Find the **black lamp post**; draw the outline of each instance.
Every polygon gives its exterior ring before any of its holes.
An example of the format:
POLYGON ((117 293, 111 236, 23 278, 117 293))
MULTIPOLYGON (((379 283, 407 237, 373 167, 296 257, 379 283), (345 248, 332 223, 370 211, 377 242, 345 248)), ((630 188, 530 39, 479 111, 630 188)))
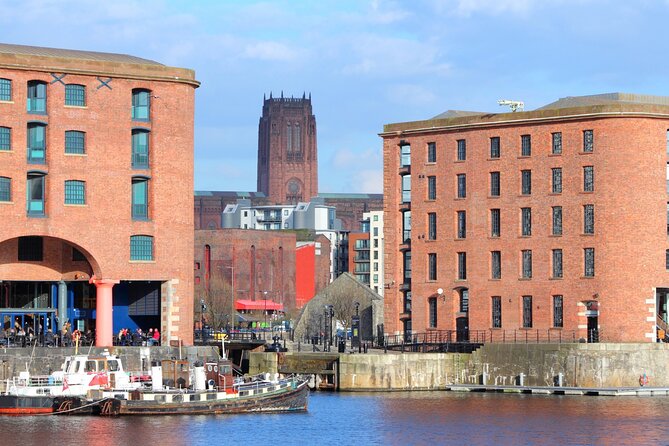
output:
POLYGON ((360 348, 360 323, 359 310, 360 302, 354 302, 355 310, 355 316, 352 317, 351 330, 352 328, 351 345, 351 349, 356 347, 360 348))
POLYGON ((326 332, 325 335, 324 351, 329 352, 331 347, 332 339, 332 321, 334 314, 333 305, 324 305, 325 327, 326 332))

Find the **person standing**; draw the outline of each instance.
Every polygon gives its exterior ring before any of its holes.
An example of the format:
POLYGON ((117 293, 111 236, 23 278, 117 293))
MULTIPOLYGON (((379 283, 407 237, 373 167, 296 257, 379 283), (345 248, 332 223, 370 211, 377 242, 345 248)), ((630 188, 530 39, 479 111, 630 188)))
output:
POLYGON ((158 329, 156 327, 153 332, 153 336, 154 344, 160 345, 160 333, 158 329))

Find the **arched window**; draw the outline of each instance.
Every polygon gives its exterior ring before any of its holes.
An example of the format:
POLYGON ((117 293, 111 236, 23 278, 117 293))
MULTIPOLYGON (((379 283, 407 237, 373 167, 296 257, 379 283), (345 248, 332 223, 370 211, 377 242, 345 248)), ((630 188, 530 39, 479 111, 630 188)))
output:
POLYGON ((151 94, 150 90, 144 89, 132 89, 132 119, 139 121, 150 121, 150 100, 151 94))
POLYGON ((84 107, 86 104, 85 86, 81 85, 73 84, 69 84, 65 86, 65 105, 70 106, 77 106, 84 107))
POLYGON ((65 204, 82 205, 86 204, 85 197, 85 182, 77 180, 66 180, 65 183, 65 204))
POLYGON ((146 235, 134 235, 130 237, 130 260, 141 261, 150 261, 154 260, 154 254, 153 237, 146 235))
POLYGON ((301 152, 301 128, 299 123, 296 123, 294 127, 294 135, 293 139, 294 143, 294 150, 293 150, 296 154, 300 154, 301 152))
POLYGON ((46 125, 43 123, 32 122, 27 125, 28 130, 27 135, 28 157, 28 162, 32 164, 45 164, 46 140, 46 125))
POLYGON ((42 216, 45 212, 45 198, 44 194, 45 190, 45 178, 46 174, 43 172, 34 171, 36 172, 28 172, 27 179, 26 193, 27 203, 27 214, 33 216, 42 216))
POLYGON ((290 123, 287 124, 286 133, 286 139, 287 137, 286 143, 287 153, 290 155, 293 151, 293 144, 292 139, 293 135, 292 134, 292 128, 290 123))
POLYGON ((65 131, 65 153, 72 154, 85 154, 85 132, 79 131, 65 131))
POLYGON ((132 167, 136 169, 148 169, 149 165, 149 131, 145 129, 132 129, 132 167))
POLYGON ((37 113, 42 114, 46 113, 46 95, 47 83, 40 81, 33 80, 28 82, 27 101, 27 111, 30 113, 37 113))
POLYGON ((146 177, 132 177, 132 220, 149 220, 148 211, 148 195, 149 179, 146 177))

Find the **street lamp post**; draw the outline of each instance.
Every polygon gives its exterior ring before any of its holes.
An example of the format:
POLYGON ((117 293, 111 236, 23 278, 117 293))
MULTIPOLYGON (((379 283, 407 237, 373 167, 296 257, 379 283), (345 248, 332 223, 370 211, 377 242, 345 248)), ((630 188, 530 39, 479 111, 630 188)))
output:
POLYGON ((326 329, 325 338, 324 351, 329 352, 331 347, 332 339, 332 321, 334 314, 333 305, 324 305, 325 325, 325 331, 326 329))
POLYGON ((352 324, 351 348, 358 347, 360 351, 360 323, 359 310, 360 302, 354 302, 355 310, 355 316, 352 317, 352 324))
POLYGON ((264 301, 264 318, 263 335, 263 339, 265 339, 266 341, 267 317, 267 297, 268 291, 263 291, 264 301))

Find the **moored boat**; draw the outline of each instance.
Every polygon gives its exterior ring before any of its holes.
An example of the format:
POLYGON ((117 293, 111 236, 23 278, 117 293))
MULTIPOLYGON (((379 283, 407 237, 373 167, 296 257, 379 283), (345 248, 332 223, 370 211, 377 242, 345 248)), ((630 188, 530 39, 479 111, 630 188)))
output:
POLYGON ((0 415, 23 415, 56 413, 83 413, 96 411, 98 406, 92 398, 101 389, 110 387, 122 391, 132 391, 140 386, 139 381, 133 381, 128 373, 124 371, 121 359, 106 352, 101 355, 75 355, 66 357, 61 369, 49 375, 33 376, 27 371, 19 373, 19 376, 4 381, 5 392, 0 393, 0 415))
POLYGON ((242 380, 233 378, 231 361, 223 360, 193 367, 191 371, 192 384, 188 386, 183 371, 185 366, 178 361, 164 361, 160 370, 152 369, 153 385, 151 389, 139 389, 128 392, 103 392, 103 397, 114 398, 115 402, 107 411, 101 410, 100 413, 108 415, 166 415, 189 414, 230 414, 256 412, 291 412, 307 410, 309 392, 306 379, 295 376, 283 378, 265 376, 242 380), (160 384, 162 375, 162 383, 182 383, 181 389, 160 384))

